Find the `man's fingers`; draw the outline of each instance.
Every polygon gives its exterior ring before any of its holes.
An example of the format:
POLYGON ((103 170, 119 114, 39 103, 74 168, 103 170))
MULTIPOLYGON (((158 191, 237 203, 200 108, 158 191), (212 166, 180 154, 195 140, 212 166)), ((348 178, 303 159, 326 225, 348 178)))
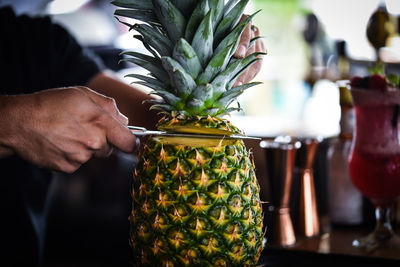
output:
POLYGON ((102 123, 106 134, 107 141, 119 149, 124 152, 129 153, 133 152, 135 147, 136 141, 135 137, 128 128, 121 124, 117 121, 106 114, 104 114, 102 119, 102 123))
MULTIPOLYGON (((257 39, 254 45, 255 47, 255 51, 258 52, 266 52, 265 50, 264 41, 263 43, 262 39, 257 39)), ((252 26, 252 38, 259 37, 260 35, 260 33, 258 27, 254 26, 252 26)), ((258 57, 262 57, 261 55, 258 57)))
POLYGON ((89 96, 95 103, 99 105, 113 117, 119 121, 121 123, 125 125, 128 125, 128 118, 120 112, 118 108, 114 99, 109 97, 107 97, 92 90, 86 87, 78 87, 82 90, 89 95, 89 96))
MULTIPOLYGON (((241 36, 238 47, 234 54, 235 57, 238 58, 242 58, 246 56, 246 52, 248 49, 251 38, 251 22, 252 24, 251 20, 241 35, 241 36)), ((241 22, 244 20, 249 16, 246 15, 242 15, 240 22, 241 22)))
POLYGON ((75 153, 69 154, 65 157, 69 160, 70 163, 81 165, 87 162, 92 156, 92 152, 89 150, 83 148, 75 152, 75 153))
POLYGON ((64 158, 61 158, 57 160, 56 159, 52 159, 54 160, 48 164, 50 165, 44 167, 46 167, 49 168, 53 170, 59 171, 67 173, 72 173, 79 169, 82 164, 72 160, 68 160, 64 158))
MULTIPOLYGON (((256 44, 256 52, 261 52, 265 53, 266 52, 265 48, 264 43, 260 38, 258 41, 257 39, 255 46, 256 44)), ((260 54, 259 57, 262 57, 260 54)))
POLYGON ((93 155, 97 157, 105 157, 109 156, 112 152, 113 148, 108 142, 106 136, 105 131, 103 128, 93 127, 89 130, 91 133, 91 135, 87 140, 85 144, 86 148, 87 148, 91 151, 92 151, 93 155))
POLYGON ((239 76, 234 85, 234 86, 238 86, 249 82, 256 76, 261 68, 262 64, 262 60, 258 60, 257 62, 253 63, 253 64, 249 69, 239 76))
POLYGON ((249 55, 255 52, 256 52, 256 44, 253 44, 247 51, 245 56, 247 57, 249 55))
POLYGON ((113 98, 106 97, 85 87, 82 87, 82 91, 83 89, 95 103, 99 105, 100 112, 102 113, 100 116, 100 124, 103 132, 97 136, 104 136, 104 140, 97 140, 99 145, 89 147, 94 151, 94 155, 98 157, 104 157, 109 156, 112 152, 112 145, 123 151, 129 153, 133 151, 135 146, 135 136, 124 126, 128 124, 128 119, 124 115, 120 113, 113 98))
POLYGON ((110 156, 113 150, 113 147, 107 143, 105 143, 105 144, 101 149, 94 151, 94 154, 93 155, 97 157, 106 157, 110 156))

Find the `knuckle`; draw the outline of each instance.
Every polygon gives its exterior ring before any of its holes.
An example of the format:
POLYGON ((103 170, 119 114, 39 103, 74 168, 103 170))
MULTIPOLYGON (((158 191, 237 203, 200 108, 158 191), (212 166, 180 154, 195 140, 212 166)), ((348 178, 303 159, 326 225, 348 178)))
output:
POLYGON ((118 109, 117 104, 114 98, 106 97, 105 98, 105 110, 109 112, 112 116, 117 116, 119 114, 119 110, 118 109))
POLYGON ((86 91, 90 90, 88 87, 84 86, 76 86, 76 88, 83 91, 86 91))
POLYGON ((91 157, 91 153, 87 153, 89 152, 85 153, 79 153, 76 158, 75 162, 80 163, 78 164, 83 164, 87 162, 90 158, 91 157))
POLYGON ((97 137, 96 139, 96 137, 92 137, 92 138, 86 141, 86 146, 91 149, 93 150, 97 150, 101 149, 104 145, 104 140, 103 142, 102 138, 97 137))
POLYGON ((117 106, 116 103, 115 99, 110 97, 105 97, 106 104, 111 107, 116 109, 117 106))
POLYGON ((87 151, 79 151, 79 152, 72 154, 68 156, 69 163, 74 165, 76 164, 81 165, 88 161, 90 159, 91 155, 91 153, 87 151))

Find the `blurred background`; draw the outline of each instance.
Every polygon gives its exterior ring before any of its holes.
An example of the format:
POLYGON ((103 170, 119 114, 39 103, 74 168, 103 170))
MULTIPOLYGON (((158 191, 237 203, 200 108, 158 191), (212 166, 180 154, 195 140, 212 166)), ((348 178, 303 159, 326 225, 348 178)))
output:
MULTIPOLYGON (((391 15, 390 22, 385 26, 389 34, 385 47, 380 49, 382 59, 386 62, 398 62, 400 58, 400 40, 397 26, 400 14, 400 3, 396 0, 365 0, 361 2, 356 0, 251 0, 245 12, 249 14, 261 9, 261 13, 256 16, 253 23, 259 27, 268 51, 262 70, 255 80, 262 81, 263 85, 247 91, 238 99, 244 112, 233 114, 233 120, 250 134, 273 135, 284 133, 307 135, 333 136, 339 132, 339 118, 338 91, 333 83, 339 79, 345 79, 349 76, 367 74, 366 66, 376 59, 374 47, 369 43, 366 34, 367 23, 373 12, 380 6, 386 6, 387 12, 391 15), (343 62, 343 58, 349 62, 343 62)), ((133 72, 144 72, 140 68, 130 65, 118 64, 118 53, 123 50, 138 50, 145 52, 141 43, 132 37, 135 33, 129 32, 126 26, 117 22, 113 15, 114 9, 109 0, 59 0, 32 1, 19 12, 42 13, 50 14, 54 20, 69 29, 82 45, 92 48, 103 58, 108 66, 122 75, 133 72), (49 4, 40 6, 40 2, 49 4)))
MULTIPOLYGON (((268 52, 261 71, 255 79, 264 83, 247 91, 238 99, 244 111, 233 113, 231 120, 250 135, 269 137, 285 134, 299 136, 318 136, 327 139, 338 135, 340 115, 339 92, 336 82, 357 75, 368 75, 367 67, 373 65, 378 53, 390 72, 400 72, 400 39, 399 34, 400 0, 251 0, 245 12, 249 14, 262 9, 252 22, 259 28, 268 52), (367 39, 366 30, 368 21, 375 10, 384 5, 391 19, 384 25, 388 35, 385 46, 376 51, 367 39)), ((92 160, 73 175, 57 174, 53 188, 46 243, 46 266, 126 266, 130 256, 128 243, 131 176, 136 157, 116 152, 109 159, 92 160)), ((108 67, 114 70, 128 83, 134 81, 123 76, 128 73, 146 73, 141 69, 133 65, 118 64, 119 53, 124 50, 144 50, 141 43, 132 38, 135 33, 127 31, 127 27, 117 22, 113 15, 115 9, 108 0, 69 0, 35 1, 1 0, 18 6, 17 12, 35 15, 51 15, 53 20, 66 27, 83 46, 87 46, 99 55, 108 67)), ((263 178, 264 172, 259 168, 258 178, 263 178)), ((250 144, 257 150, 258 144, 250 144)))

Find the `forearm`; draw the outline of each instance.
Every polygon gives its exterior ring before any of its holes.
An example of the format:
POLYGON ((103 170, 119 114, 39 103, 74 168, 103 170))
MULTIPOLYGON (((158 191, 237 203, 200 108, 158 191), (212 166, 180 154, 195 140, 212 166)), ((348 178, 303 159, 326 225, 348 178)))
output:
POLYGON ((133 152, 135 144, 135 138, 126 127, 126 118, 121 115, 112 100, 83 87, 67 87, 45 90, 31 94, 12 96, 0 96, 0 158, 15 154, 38 167, 67 172, 73 172, 93 156, 108 156, 113 146, 127 153, 133 152))
POLYGON ((16 128, 14 124, 16 100, 17 96, 0 96, 0 159, 13 155, 14 153, 12 146, 13 131, 16 128))
POLYGON ((151 99, 150 96, 121 81, 111 73, 106 72, 97 74, 88 84, 88 87, 100 93, 108 96, 114 98, 120 111, 129 118, 129 125, 137 125, 145 127, 149 129, 154 128, 158 120, 157 111, 149 111, 150 105, 148 104, 143 104, 142 102, 147 99, 151 99))

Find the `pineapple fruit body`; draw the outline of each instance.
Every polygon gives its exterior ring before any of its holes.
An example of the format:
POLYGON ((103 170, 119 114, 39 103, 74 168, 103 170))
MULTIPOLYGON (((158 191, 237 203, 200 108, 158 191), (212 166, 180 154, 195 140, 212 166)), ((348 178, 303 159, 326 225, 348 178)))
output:
MULTIPOLYGON (((221 117, 241 107, 231 106, 242 92, 260 83, 255 82, 239 85, 235 84, 243 72, 260 59, 264 52, 255 52, 243 58, 234 58, 242 33, 249 24, 254 14, 241 20, 243 11, 249 0, 114 0, 113 4, 119 7, 115 12, 116 16, 134 20, 134 25, 125 20, 120 22, 137 32, 132 36, 143 44, 148 53, 133 51, 124 52, 121 60, 133 63, 149 71, 150 75, 129 74, 128 77, 138 79, 136 83, 152 88, 151 93, 159 97, 146 101, 152 104, 151 108, 165 115, 166 120, 159 122, 158 129, 170 132, 220 135, 221 138, 207 139, 203 138, 153 137, 144 145, 134 177, 132 214, 130 218, 131 224, 131 243, 135 258, 134 264, 140 266, 254 266, 260 256, 263 238, 262 225, 262 212, 259 196, 259 186, 255 176, 253 164, 242 140, 223 139, 225 135, 242 132, 221 117)), ((256 36, 249 42, 249 49, 258 40, 256 36)))
MULTIPOLYGON (((263 237, 262 226, 262 210, 259 197, 259 186, 255 175, 253 163, 242 140, 224 140, 222 135, 220 139, 196 139, 194 143, 190 138, 178 140, 167 138, 153 137, 145 144, 134 176, 133 191, 133 207, 131 217, 131 241, 137 266, 255 266, 261 253, 263 237)), ((223 124, 222 131, 236 129, 224 120, 209 118, 203 121, 211 121, 211 125, 223 124)), ((198 126, 197 131, 207 131, 214 128, 198 126)), ((174 126, 167 122, 163 127, 174 126)), ((182 122, 175 122, 176 126, 182 122)))

